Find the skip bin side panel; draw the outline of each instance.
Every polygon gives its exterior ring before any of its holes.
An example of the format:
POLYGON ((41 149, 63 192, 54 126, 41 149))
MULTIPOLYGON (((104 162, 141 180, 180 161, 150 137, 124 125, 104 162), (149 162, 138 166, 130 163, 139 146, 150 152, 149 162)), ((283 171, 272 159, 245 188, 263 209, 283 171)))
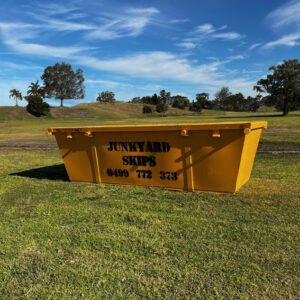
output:
POLYGON ((97 177, 95 171, 93 167, 94 163, 94 159, 92 151, 91 140, 80 133, 72 133, 72 138, 67 138, 67 134, 62 132, 63 133, 54 133, 65 165, 66 170, 71 181, 75 181, 98 182, 97 177))
POLYGON ((257 129, 251 130, 250 133, 245 135, 245 139, 244 144, 241 160, 239 170, 237 185, 237 190, 244 184, 249 180, 253 166, 258 146, 262 131, 261 127, 257 129))
POLYGON ((220 131, 220 137, 212 137, 212 131, 191 131, 187 141, 191 146, 191 150, 193 174, 194 188, 196 190, 210 191, 227 192, 235 192, 240 161, 244 138, 243 131, 238 129, 234 130, 224 130, 220 131))
POLYGON ((94 143, 97 150, 97 154, 99 163, 99 171, 102 183, 123 184, 163 187, 175 189, 184 189, 185 187, 183 160, 182 139, 178 132, 173 131, 147 132, 138 131, 134 132, 94 132, 94 143))

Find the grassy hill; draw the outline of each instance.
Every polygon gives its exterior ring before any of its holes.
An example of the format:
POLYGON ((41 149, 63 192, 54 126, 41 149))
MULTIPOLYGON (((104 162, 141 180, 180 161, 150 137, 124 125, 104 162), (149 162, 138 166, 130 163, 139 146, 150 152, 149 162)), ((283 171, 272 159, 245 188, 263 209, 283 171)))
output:
POLYGON ((300 156, 300 111, 291 113, 285 117, 273 112, 244 113, 205 111, 201 114, 185 115, 190 113, 172 108, 166 117, 142 114, 142 105, 125 103, 107 104, 89 103, 67 108, 52 108, 51 117, 35 118, 28 114, 24 108, 0 107, 0 299, 42 299, 46 298, 63 299, 139 298, 160 299, 176 298, 233 299, 299 299, 299 234, 300 156), (236 194, 175 192, 156 188, 121 186, 69 182, 54 138, 45 134, 47 128, 55 126, 74 126, 110 124, 125 124, 238 121, 239 120, 267 120, 270 127, 262 134, 261 149, 265 153, 258 153, 250 181, 236 194))
MULTIPOLYGON (((123 103, 119 102, 117 103, 83 103, 70 107, 52 107, 50 116, 45 118, 64 119, 78 119, 76 118, 85 119, 95 119, 116 120, 132 118, 138 118, 146 116, 142 112, 143 104, 139 104, 123 103)), ((0 121, 15 120, 34 119, 34 117, 28 113, 24 107, 0 106, 0 121)), ((187 111, 174 108, 170 108, 164 115, 170 116, 179 115, 193 115, 194 113, 187 111)), ((151 115, 162 115, 155 113, 151 115)))

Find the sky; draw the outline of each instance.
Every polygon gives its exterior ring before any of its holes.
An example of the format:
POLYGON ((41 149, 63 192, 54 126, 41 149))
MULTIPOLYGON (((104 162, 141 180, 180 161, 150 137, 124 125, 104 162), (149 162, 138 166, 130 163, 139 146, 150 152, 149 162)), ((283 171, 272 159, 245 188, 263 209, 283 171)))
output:
MULTIPOLYGON (((25 94, 30 83, 39 80, 45 68, 58 62, 70 63, 74 69, 80 68, 84 71, 86 95, 80 102, 90 102, 95 101, 97 93, 106 90, 113 91, 119 101, 127 101, 136 96, 152 95, 163 89, 194 99, 196 93, 207 92, 213 98, 214 93, 223 86, 228 86, 233 93, 240 92, 246 95, 254 95, 253 86, 257 80, 267 75, 269 66, 280 63, 286 59, 300 59, 300 0, 285 1, 273 0, 254 0, 250 1, 230 0, 84 0, 57 1, 47 0, 0 0, 0 105, 13 105, 14 103, 9 97, 9 89, 16 88, 25 94)), ((74 105, 80 101, 68 100, 65 104, 74 105)), ((59 106, 59 101, 49 100, 50 104, 59 106)))

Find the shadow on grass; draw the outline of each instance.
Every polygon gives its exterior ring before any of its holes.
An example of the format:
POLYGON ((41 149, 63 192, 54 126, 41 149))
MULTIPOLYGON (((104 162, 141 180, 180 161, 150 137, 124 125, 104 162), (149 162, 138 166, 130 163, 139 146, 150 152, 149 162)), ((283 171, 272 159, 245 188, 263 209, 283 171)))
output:
POLYGON ((67 173, 65 169, 64 164, 58 164, 60 165, 55 165, 38 168, 23 171, 9 174, 9 175, 14 176, 29 177, 27 178, 44 179, 52 180, 65 181, 69 181, 69 179, 67 173))

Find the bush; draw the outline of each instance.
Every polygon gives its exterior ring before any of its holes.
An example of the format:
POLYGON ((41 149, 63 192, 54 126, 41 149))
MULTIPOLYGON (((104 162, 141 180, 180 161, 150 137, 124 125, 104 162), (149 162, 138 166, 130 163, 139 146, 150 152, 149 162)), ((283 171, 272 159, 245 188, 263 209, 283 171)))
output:
POLYGON ((30 95, 32 96, 27 96, 26 99, 28 102, 26 109, 29 113, 37 117, 43 116, 48 114, 49 112, 49 107, 50 107, 48 103, 44 102, 42 97, 38 95, 30 95))
POLYGON ((160 113, 164 112, 168 110, 168 105, 164 103, 158 103, 156 106, 156 110, 159 114, 160 113))
POLYGON ((190 102, 188 98, 184 96, 176 95, 177 96, 172 96, 171 98, 172 106, 173 108, 184 109, 189 106, 190 102))
POLYGON ((115 96, 116 95, 112 92, 108 91, 104 91, 100 93, 99 92, 97 97, 96 100, 97 102, 104 103, 112 103, 116 101, 115 96))
POLYGON ((199 112, 199 114, 202 110, 202 105, 200 101, 193 101, 190 105, 189 110, 195 112, 199 112))
POLYGON ((143 113, 145 114, 149 113, 153 113, 153 108, 151 106, 145 105, 143 107, 143 113))

